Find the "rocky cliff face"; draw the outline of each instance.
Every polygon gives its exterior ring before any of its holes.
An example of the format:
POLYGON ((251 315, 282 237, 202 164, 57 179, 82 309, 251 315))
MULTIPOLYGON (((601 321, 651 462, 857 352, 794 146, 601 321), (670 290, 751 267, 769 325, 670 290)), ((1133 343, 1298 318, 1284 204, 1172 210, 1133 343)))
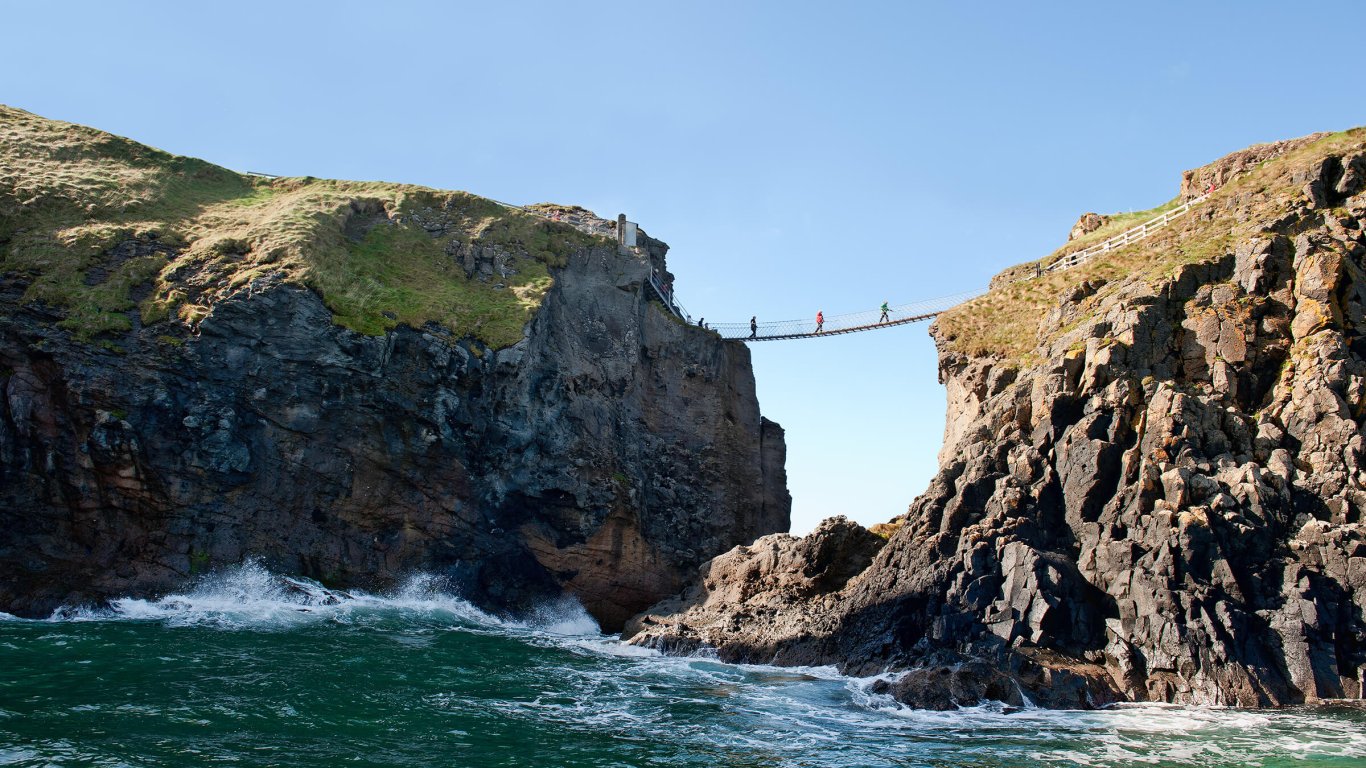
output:
MULTIPOLYGON (((145 314, 125 306, 126 329, 78 339, 68 321, 80 310, 34 299, 34 284, 50 277, 13 268, 0 281, 0 610, 38 616, 57 606, 168 588, 199 572, 255 556, 281 569, 334 583, 377 587, 416 569, 447 574, 455 587, 482 604, 516 610, 568 590, 609 629, 679 587, 701 562, 730 547, 789 525, 782 429, 760 416, 747 349, 675 320, 648 298, 648 271, 663 268, 664 244, 644 238, 645 250, 623 256, 607 242, 570 248, 516 343, 498 349, 434 321, 365 335, 338 325, 319 291, 273 271, 234 287, 225 279, 206 315, 144 323, 145 314)), ((491 245, 452 240, 452 291, 471 284, 490 295, 530 260, 517 240, 491 245)), ((128 234, 84 263, 84 285, 97 289, 129 259, 152 255, 167 262, 162 280, 190 272, 185 248, 147 234, 128 234)), ((378 230, 420 224, 413 249, 444 232, 442 209, 396 212, 363 200, 347 210, 336 235, 360 242, 378 230)), ((16 193, 0 187, 0 246, 19 264, 33 224, 16 193)), ((240 261, 250 242, 213 252, 240 261)), ((25 178, 20 167, 7 170, 17 191, 25 178)))
MULTIPOLYGON (((881 688, 917 706, 946 707, 989 699, 1084 707, 1116 700, 1191 702, 1259 706, 1362 696, 1366 661, 1366 445, 1361 434, 1366 405, 1366 136, 1359 130, 1303 144, 1227 184, 1174 231, 1040 288, 1056 297, 1036 316, 1022 309, 1033 287, 1011 283, 939 320, 934 330, 950 407, 940 473, 906 515, 881 528, 887 542, 843 520, 830 521, 805 539, 770 536, 711 560, 689 592, 632 620, 633 642, 680 650, 714 645, 725 659, 801 664, 835 663, 852 672, 906 671, 881 688), (995 318, 1029 317, 1031 342, 1016 347, 973 328, 973 312, 995 318)), ((1218 171, 1187 173, 1197 182, 1218 171)))

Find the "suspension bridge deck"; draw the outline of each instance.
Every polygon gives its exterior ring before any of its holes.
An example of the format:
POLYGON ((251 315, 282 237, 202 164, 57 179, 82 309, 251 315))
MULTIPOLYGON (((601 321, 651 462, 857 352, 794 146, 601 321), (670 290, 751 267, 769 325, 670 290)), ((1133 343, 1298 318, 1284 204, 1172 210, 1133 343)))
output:
POLYGON ((889 308, 886 320, 879 309, 825 317, 819 331, 815 319, 756 322, 753 328, 747 323, 730 323, 708 324, 708 328, 720 334, 723 339, 745 341, 770 341, 831 336, 893 327, 930 320, 943 311, 984 293, 980 290, 889 308))
POLYGON ((801 338, 833 336, 863 331, 902 325, 930 320, 940 313, 936 311, 915 316, 850 327, 825 329, 819 332, 783 334, 783 335, 723 336, 723 338, 747 341, 763 341, 784 340, 801 338))

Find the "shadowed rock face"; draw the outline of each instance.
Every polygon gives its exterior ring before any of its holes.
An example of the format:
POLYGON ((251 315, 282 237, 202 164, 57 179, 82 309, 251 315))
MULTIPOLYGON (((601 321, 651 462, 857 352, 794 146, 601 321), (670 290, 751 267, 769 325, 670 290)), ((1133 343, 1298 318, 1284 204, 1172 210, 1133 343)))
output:
MULTIPOLYGON (((520 344, 499 351, 444 337, 439 329, 400 329, 371 338, 337 327, 315 293, 290 285, 259 285, 218 304, 193 335, 169 324, 135 329, 118 341, 122 354, 74 342, 42 307, 19 303, 24 286, 10 275, 0 286, 0 609, 42 615, 56 605, 167 589, 194 573, 256 555, 277 568, 334 583, 379 587, 417 569, 450 575, 456 588, 483 605, 517 610, 568 589, 609 629, 678 588, 702 561, 736 544, 789 526, 782 429, 760 416, 747 349, 678 322, 644 299, 650 262, 600 246, 573 255, 520 344)), ((661 269, 663 244, 647 241, 661 269)))
POLYGON ((631 621, 632 642, 680 651, 713 645, 723 659, 790 664, 838 664, 852 673, 911 670, 882 689, 916 706, 948 707, 992 699, 1079 708, 1120 700, 1272 705, 1361 696, 1366 659, 1366 447, 1362 434, 1366 401, 1366 148, 1359 140, 1348 153, 1303 159, 1287 172, 1293 196, 1270 207, 1255 183, 1214 198, 1196 215, 1256 225, 1205 260, 1154 278, 1123 277, 1110 286, 1082 285, 1045 320, 1034 360, 1020 364, 963 356, 940 338, 940 371, 950 402, 940 473, 871 557, 857 525, 832 520, 805 539, 770 536, 715 558, 689 592, 631 621), (855 576, 823 583, 805 576, 819 551, 837 539, 855 576))

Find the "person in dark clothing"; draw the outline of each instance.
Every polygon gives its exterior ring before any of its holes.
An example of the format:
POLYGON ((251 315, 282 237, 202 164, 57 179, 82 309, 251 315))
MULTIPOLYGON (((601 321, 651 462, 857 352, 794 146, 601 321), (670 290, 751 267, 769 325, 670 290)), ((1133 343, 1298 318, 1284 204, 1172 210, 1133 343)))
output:
POLYGON ((706 328, 705 322, 705 318, 699 318, 698 322, 697 324, 699 328, 706 328))
POLYGON ((750 325, 751 333, 749 337, 751 339, 757 338, 757 316, 752 316, 750 321, 750 325))
POLYGON ((881 306, 881 314, 879 322, 889 322, 889 307, 888 302, 884 301, 881 306))

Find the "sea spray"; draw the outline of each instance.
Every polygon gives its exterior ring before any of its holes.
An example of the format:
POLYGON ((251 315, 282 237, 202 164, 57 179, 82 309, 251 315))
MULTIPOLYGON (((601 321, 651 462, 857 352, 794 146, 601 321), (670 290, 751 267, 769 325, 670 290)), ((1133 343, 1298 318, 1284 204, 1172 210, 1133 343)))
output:
POLYGON ((211 572, 196 579, 189 590, 152 599, 122 598, 110 601, 106 607, 61 607, 48 618, 52 622, 132 620, 162 621, 172 625, 207 625, 225 628, 285 628, 292 625, 323 620, 342 622, 368 613, 401 612, 432 615, 479 625, 497 625, 503 622, 448 591, 444 578, 424 573, 412 574, 393 590, 374 594, 365 591, 330 589, 308 578, 276 575, 254 557, 238 565, 211 572))

